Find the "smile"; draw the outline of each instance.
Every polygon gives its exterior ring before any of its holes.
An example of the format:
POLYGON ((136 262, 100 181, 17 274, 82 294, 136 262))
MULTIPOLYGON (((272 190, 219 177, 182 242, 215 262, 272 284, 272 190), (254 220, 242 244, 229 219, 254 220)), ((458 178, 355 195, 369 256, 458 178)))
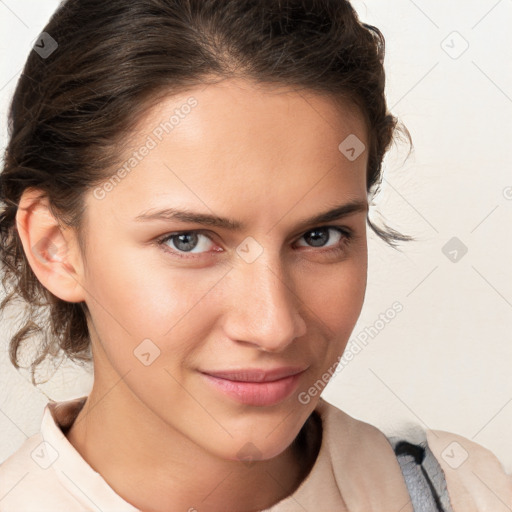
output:
POLYGON ((258 381, 239 380, 235 378, 226 378, 203 373, 202 374, 208 384, 218 391, 234 399, 240 403, 256 406, 269 406, 277 404, 290 396, 297 387, 301 377, 305 370, 298 373, 274 380, 261 381, 261 377, 258 381))

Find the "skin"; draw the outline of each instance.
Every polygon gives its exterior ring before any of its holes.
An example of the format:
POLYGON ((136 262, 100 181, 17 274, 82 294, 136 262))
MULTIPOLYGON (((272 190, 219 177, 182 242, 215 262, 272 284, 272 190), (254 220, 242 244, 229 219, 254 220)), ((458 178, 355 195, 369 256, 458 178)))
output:
POLYGON ((86 196, 86 255, 80 253, 74 230, 59 225, 49 211, 46 199, 36 201, 34 188, 24 191, 16 221, 28 260, 41 283, 55 295, 70 302, 85 301, 91 314, 89 321, 95 372, 93 390, 66 438, 121 497, 143 511, 191 510, 194 506, 199 512, 251 511, 269 507, 296 490, 313 463, 290 446, 318 402, 318 394, 307 404, 299 403, 298 394, 309 389, 328 369, 332 370, 343 351, 362 309, 367 275, 366 211, 356 212, 340 220, 298 228, 301 220, 355 199, 367 202, 366 181, 367 152, 350 162, 337 147, 351 133, 367 144, 365 126, 355 110, 338 106, 328 97, 309 92, 266 87, 242 80, 229 80, 164 99, 141 120, 130 150, 141 147, 155 128, 193 95, 199 104, 100 201, 90 193, 86 196), (242 405, 207 385, 198 371, 248 367, 273 367, 295 365, 308 367, 293 395, 274 406, 242 405), (135 222, 135 217, 146 209, 177 207, 239 220, 247 225, 241 232, 174 221, 135 222), (183 258, 171 255, 184 246, 175 238, 159 246, 155 240, 163 235, 204 229, 189 253, 182 249, 183 258), (148 337, 160 349, 160 355, 146 367, 133 352, 148 337), (345 245, 337 230, 325 229, 316 247, 306 235, 326 225, 352 229, 353 239, 345 245), (264 251, 250 264, 236 251, 251 236, 264 251), (249 441, 258 449, 258 460, 249 465, 240 460, 239 452, 249 441))

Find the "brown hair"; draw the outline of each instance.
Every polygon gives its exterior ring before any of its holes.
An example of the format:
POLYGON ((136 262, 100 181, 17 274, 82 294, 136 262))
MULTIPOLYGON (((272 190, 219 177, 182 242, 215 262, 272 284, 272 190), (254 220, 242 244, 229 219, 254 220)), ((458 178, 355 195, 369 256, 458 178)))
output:
MULTIPOLYGON (((86 245, 83 235, 84 194, 102 182, 121 160, 129 135, 143 115, 165 95, 171 95, 202 84, 237 76, 260 83, 298 87, 327 95, 336 101, 358 108, 365 120, 368 136, 367 192, 377 193, 382 179, 382 160, 397 132, 406 135, 412 147, 410 133, 387 109, 385 97, 384 37, 376 27, 362 23, 347 0, 67 0, 60 5, 44 29, 58 46, 45 35, 47 53, 31 51, 17 84, 9 112, 9 138, 0 180, 0 220, 2 280, 6 295, 0 306, 1 312, 18 297, 23 301, 25 316, 19 329, 10 340, 9 355, 14 366, 19 369, 19 348, 34 334, 42 334, 37 356, 31 364, 33 384, 35 369, 48 357, 63 353, 75 362, 91 361, 86 303, 68 303, 56 297, 39 283, 27 260, 17 232, 15 219, 18 203, 25 188, 34 187, 47 197, 54 217, 76 230, 82 251, 86 245)), ((396 242, 414 239, 385 226, 380 228, 367 219, 368 224, 377 235, 395 249, 396 242)))

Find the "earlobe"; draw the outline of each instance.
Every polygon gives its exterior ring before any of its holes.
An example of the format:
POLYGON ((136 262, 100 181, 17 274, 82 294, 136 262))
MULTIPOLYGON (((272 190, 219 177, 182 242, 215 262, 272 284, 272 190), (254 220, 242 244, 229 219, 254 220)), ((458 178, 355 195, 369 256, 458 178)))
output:
POLYGON ((51 212, 47 197, 39 190, 32 188, 27 188, 23 193, 19 203, 16 218, 17 231, 29 264, 40 283, 54 295, 67 302, 80 302, 85 300, 85 291, 81 284, 82 280, 82 267, 81 256, 71 229, 64 230, 51 212))

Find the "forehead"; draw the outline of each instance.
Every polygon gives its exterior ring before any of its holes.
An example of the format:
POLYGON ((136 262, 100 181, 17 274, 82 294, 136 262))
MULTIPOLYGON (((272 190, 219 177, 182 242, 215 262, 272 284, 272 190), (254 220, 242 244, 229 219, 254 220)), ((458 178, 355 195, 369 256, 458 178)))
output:
POLYGON ((351 198, 366 198, 366 151, 354 161, 348 160, 339 147, 344 140, 354 136, 367 146, 364 119, 356 109, 310 91, 263 85, 241 80, 227 80, 212 85, 197 87, 182 93, 164 97, 151 107, 138 124, 126 152, 124 176, 107 195, 108 202, 120 217, 131 215, 136 208, 156 206, 159 199, 168 200, 168 206, 177 206, 176 201, 182 202, 181 206, 226 211, 226 204, 239 209, 252 205, 255 211, 265 208, 268 213, 283 214, 270 206, 279 203, 285 208, 307 196, 308 201, 314 203, 317 196, 322 202, 337 203, 345 195, 351 198))
POLYGON ((231 79, 195 88, 186 92, 164 97, 146 113, 139 123, 135 135, 152 133, 159 140, 172 132, 173 138, 184 149, 191 147, 197 148, 198 143, 212 149, 219 146, 218 142, 222 139, 223 145, 240 146, 246 149, 250 146, 271 149, 285 148, 291 145, 298 154, 301 147, 310 151, 315 145, 336 147, 347 135, 356 134, 362 141, 367 136, 362 115, 356 106, 349 103, 307 90, 294 89, 280 85, 263 84, 241 79, 231 79))

